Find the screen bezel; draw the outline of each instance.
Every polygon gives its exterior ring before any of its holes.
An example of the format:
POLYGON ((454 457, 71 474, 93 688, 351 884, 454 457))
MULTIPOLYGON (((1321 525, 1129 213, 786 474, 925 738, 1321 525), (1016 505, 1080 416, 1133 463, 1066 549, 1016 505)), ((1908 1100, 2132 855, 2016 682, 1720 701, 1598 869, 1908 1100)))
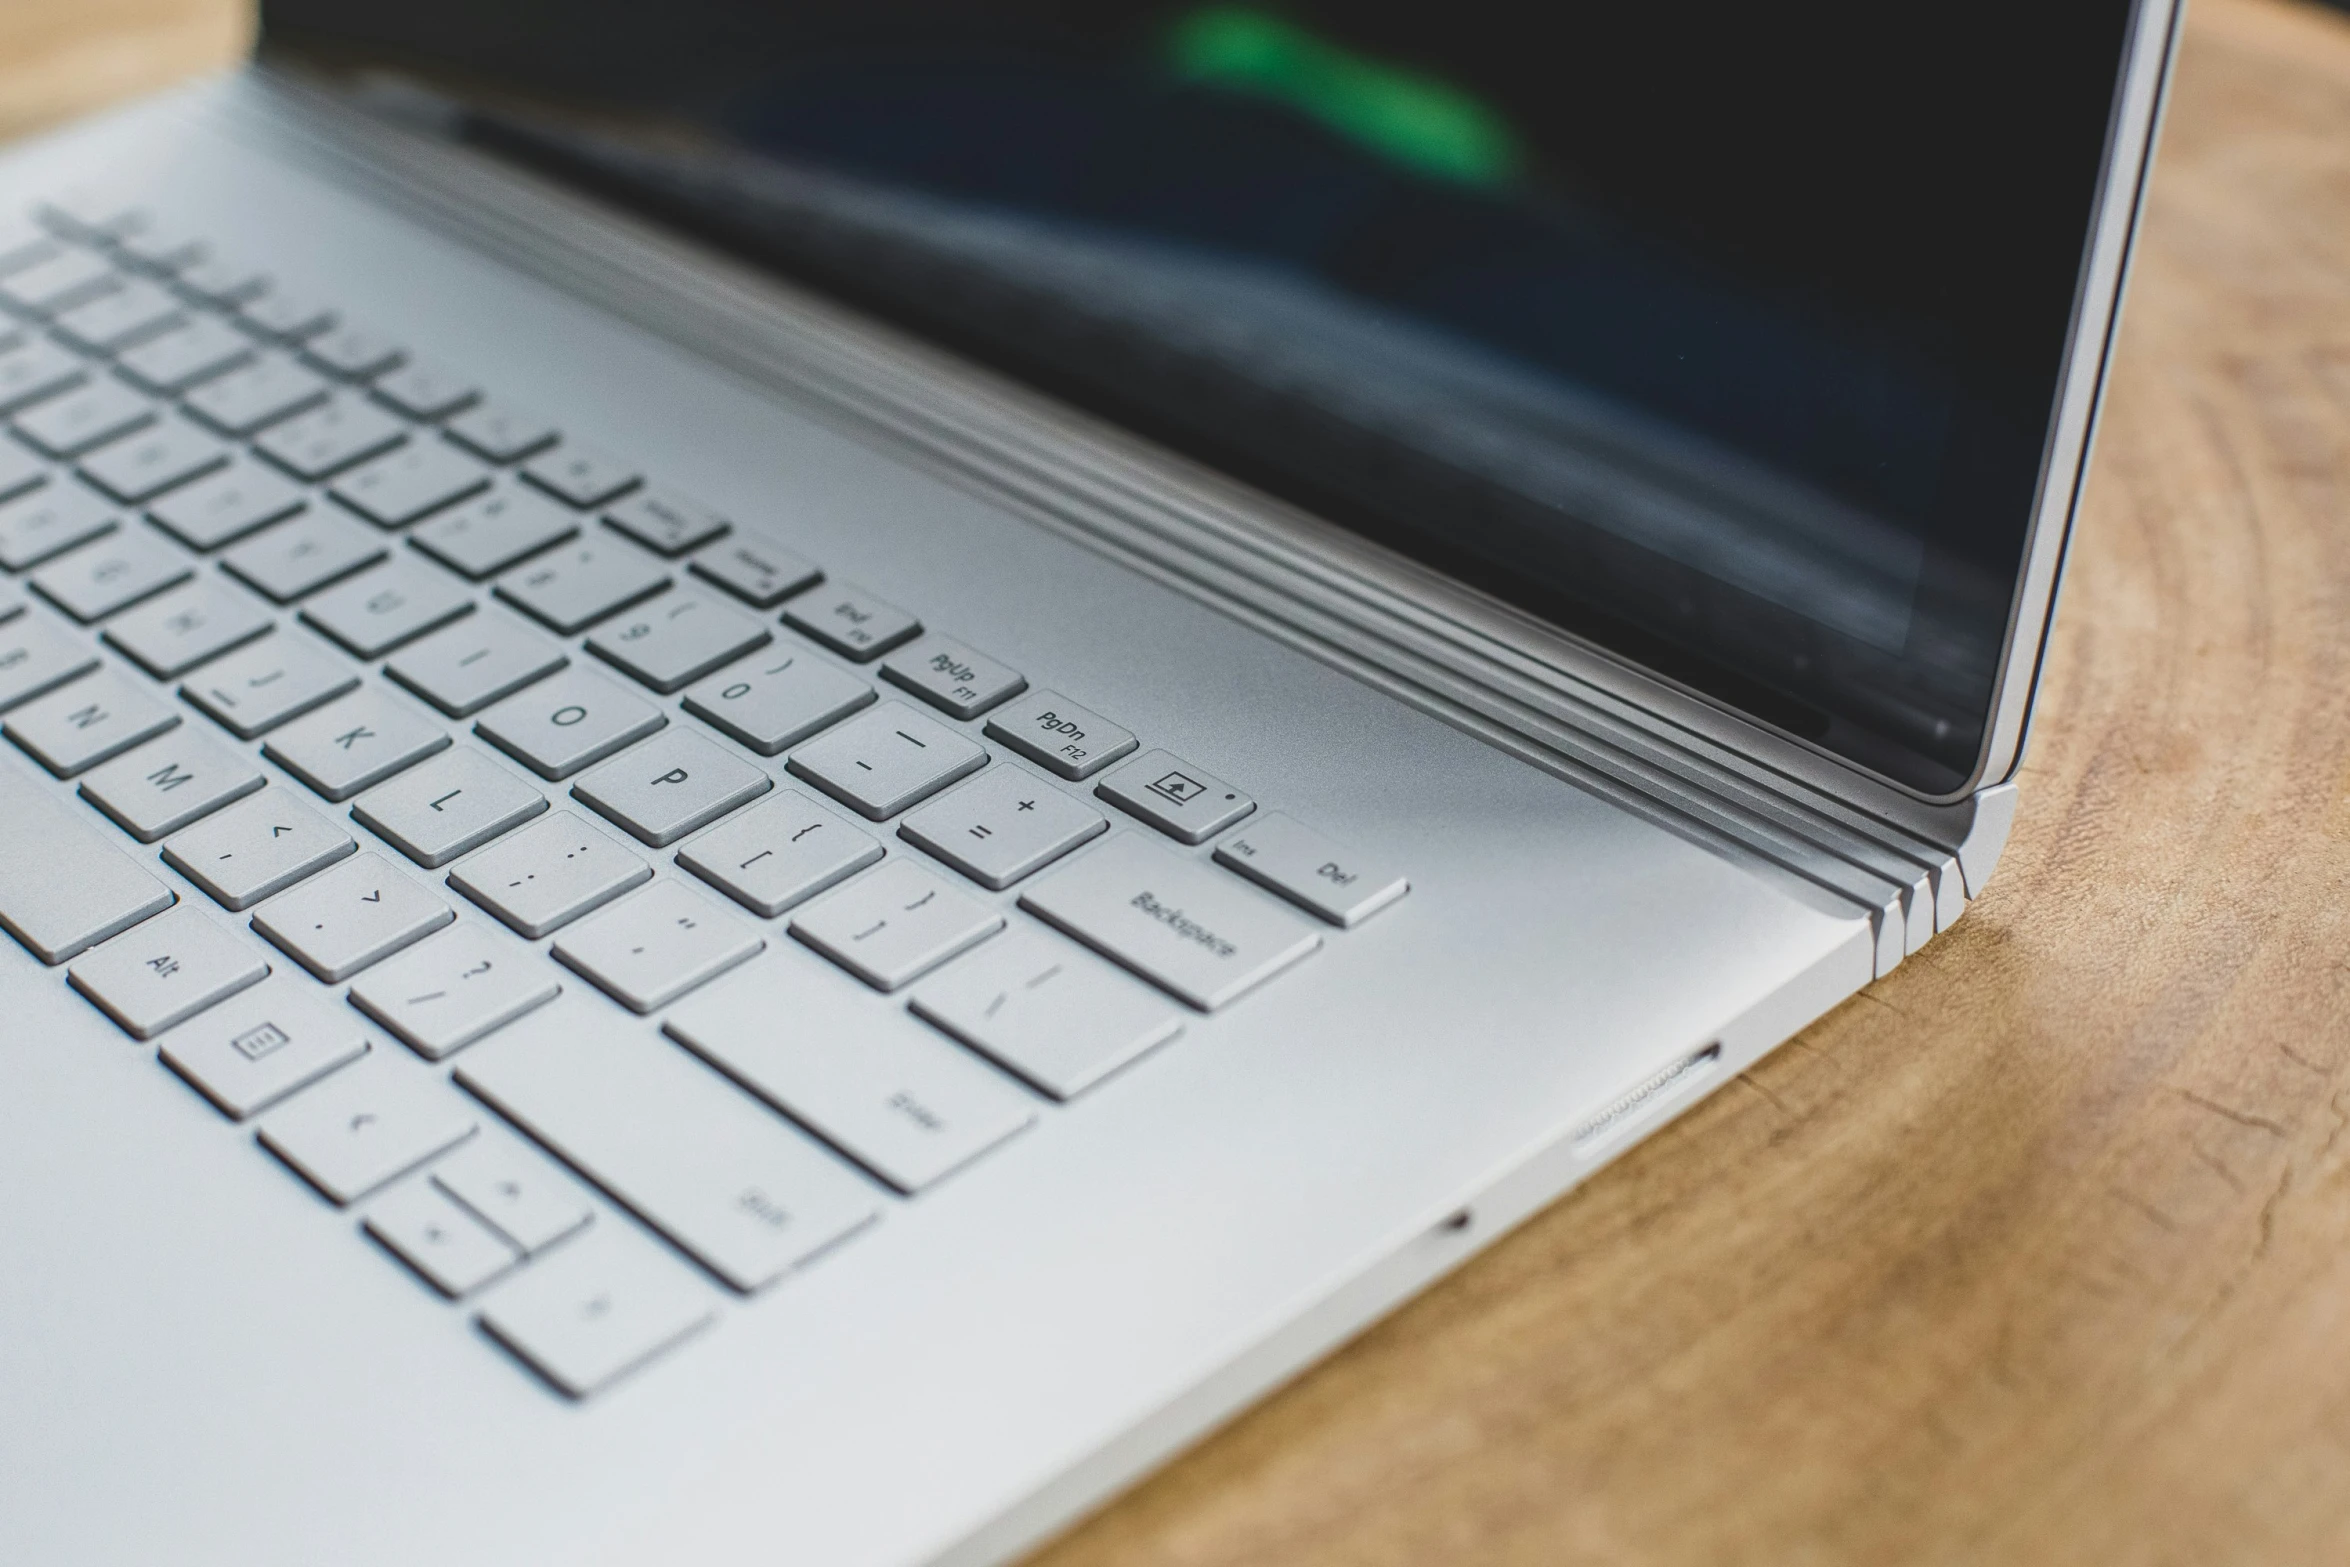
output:
MULTIPOLYGON (((2010 776, 2020 757, 2071 523, 2077 508, 2110 349, 2129 246, 2136 224, 2181 8, 2177 0, 2132 0, 2076 281, 2066 336, 2051 394, 2038 471, 2027 513, 1977 756, 1971 772, 1945 792, 1904 779, 1783 725, 1732 695, 1688 684, 1638 655, 1480 589, 1405 545, 1366 534, 1333 517, 1331 525, 1410 566, 1417 576, 1448 581, 1468 604, 1490 604, 1498 615, 1473 615, 1478 635, 1492 635, 1498 624, 1528 627, 1527 651, 1565 641, 1773 736, 1910 797, 1937 803, 1956 801, 2010 776)), ((1090 401, 1067 388, 1045 389, 1084 410, 1090 401)), ((296 44, 345 42, 298 31, 296 44)))

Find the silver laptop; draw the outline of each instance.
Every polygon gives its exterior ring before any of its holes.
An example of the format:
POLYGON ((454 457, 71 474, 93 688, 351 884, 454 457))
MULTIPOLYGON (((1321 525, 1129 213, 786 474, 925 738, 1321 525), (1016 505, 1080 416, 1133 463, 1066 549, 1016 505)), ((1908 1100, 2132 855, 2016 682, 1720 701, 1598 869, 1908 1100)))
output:
POLYGON ((0 1561, 42 1565, 974 1564, 1012 1559, 1473 1254, 1957 921, 1998 861, 2172 41, 2163 0, 1968 12, 1722 5, 1553 16, 1515 7, 580 4, 561 8, 291 0, 269 8, 265 64, 72 126, 0 160, 0 1265, 0 1561))

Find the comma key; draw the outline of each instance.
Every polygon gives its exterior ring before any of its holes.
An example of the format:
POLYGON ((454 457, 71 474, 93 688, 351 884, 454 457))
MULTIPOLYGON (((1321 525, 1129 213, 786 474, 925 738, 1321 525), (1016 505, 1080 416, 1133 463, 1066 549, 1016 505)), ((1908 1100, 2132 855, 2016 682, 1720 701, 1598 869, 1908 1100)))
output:
POLYGON ((186 829, 164 843, 163 858, 231 910, 244 910, 355 852, 356 844, 349 835, 299 802, 289 791, 264 789, 186 829))

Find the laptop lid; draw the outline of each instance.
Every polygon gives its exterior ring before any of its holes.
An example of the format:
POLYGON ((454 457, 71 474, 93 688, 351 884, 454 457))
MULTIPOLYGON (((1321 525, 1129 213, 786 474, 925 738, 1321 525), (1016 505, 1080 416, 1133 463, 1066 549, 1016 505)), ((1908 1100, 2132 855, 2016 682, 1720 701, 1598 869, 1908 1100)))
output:
POLYGON ((2156 0, 1938 10, 1822 1, 1555 9, 1470 0, 1448 6, 1004 0, 268 0, 266 34, 676 121, 800 176, 781 260, 805 278, 1019 373, 1407 555, 1507 605, 1918 795, 1953 799, 2013 767, 2084 450, 2172 19, 2156 0))

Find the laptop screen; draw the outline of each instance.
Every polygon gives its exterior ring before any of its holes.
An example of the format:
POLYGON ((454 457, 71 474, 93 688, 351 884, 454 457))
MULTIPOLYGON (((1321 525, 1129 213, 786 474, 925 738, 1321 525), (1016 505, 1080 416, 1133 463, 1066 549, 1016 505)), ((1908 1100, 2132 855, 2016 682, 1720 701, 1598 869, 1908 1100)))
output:
POLYGON ((1373 0, 952 0, 270 0, 270 36, 460 68, 459 78, 682 119, 789 172, 790 212, 763 250, 804 277, 1006 367, 1732 706, 1928 793, 1962 784, 1980 755, 2057 391, 2129 27, 2129 0, 1920 8, 1839 0, 1544 7, 1488 0, 1410 6, 1373 0))

